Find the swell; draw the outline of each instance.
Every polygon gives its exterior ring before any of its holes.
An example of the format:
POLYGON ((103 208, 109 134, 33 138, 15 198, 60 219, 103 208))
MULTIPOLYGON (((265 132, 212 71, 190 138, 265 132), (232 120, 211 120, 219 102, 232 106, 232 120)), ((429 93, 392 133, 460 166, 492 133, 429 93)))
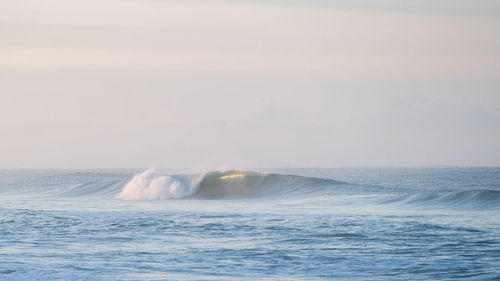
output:
POLYGON ((43 175, 24 175, 22 174, 4 178, 4 182, 0 183, 0 190, 4 195, 47 197, 80 197, 84 196, 105 197, 112 197, 123 188, 123 185, 128 181, 129 175, 86 172, 73 172, 67 173, 57 171, 43 175))
POLYGON ((479 209, 495 209, 500 208, 500 191, 494 190, 465 190, 461 191, 452 191, 444 193, 433 193, 425 192, 401 196, 383 203, 396 203, 412 205, 422 205, 438 207, 453 207, 479 209))
POLYGON ((434 192, 430 189, 413 191, 408 188, 390 188, 379 186, 354 184, 330 179, 270 173, 260 173, 234 170, 226 171, 216 171, 202 174, 182 175, 170 175, 154 170, 148 170, 134 175, 129 173, 59 172, 45 175, 33 174, 28 175, 24 173, 2 176, 0 183, 0 194, 18 196, 75 198, 84 197, 135 200, 188 199, 277 199, 287 199, 317 197, 331 198, 331 204, 342 204, 347 203, 360 206, 367 205, 395 205, 425 206, 431 208, 500 209, 500 191, 489 189, 461 190, 434 192))

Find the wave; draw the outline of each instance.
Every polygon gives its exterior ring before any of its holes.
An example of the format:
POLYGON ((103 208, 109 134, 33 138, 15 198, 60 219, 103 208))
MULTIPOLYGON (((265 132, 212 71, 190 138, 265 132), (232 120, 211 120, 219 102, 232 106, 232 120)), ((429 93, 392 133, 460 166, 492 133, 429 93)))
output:
POLYGON ((148 170, 134 176, 114 198, 129 200, 153 200, 187 198, 202 199, 241 199, 264 198, 303 198, 317 196, 335 196, 342 199, 341 204, 389 204, 394 203, 408 205, 425 205, 432 208, 451 207, 465 207, 481 209, 494 208, 500 207, 500 191, 490 190, 478 190, 452 191, 444 193, 424 191, 412 192, 406 189, 388 188, 379 186, 361 185, 343 182, 330 179, 300 176, 296 175, 269 174, 235 170, 210 172, 196 175, 176 175, 172 176, 153 170, 148 170))
POLYGON ((466 207, 480 209, 500 208, 500 191, 492 190, 465 190, 463 191, 454 191, 443 193, 420 193, 402 196, 392 200, 387 201, 384 203, 400 203, 412 205, 424 205, 440 207, 466 207))
POLYGON ((160 199, 188 198, 207 199, 247 199, 252 198, 282 196, 306 192, 310 194, 321 192, 330 186, 342 184, 343 182, 327 179, 292 175, 266 174, 234 170, 228 171, 220 171, 197 175, 185 175, 171 176, 152 170, 148 170, 134 176, 125 186, 115 198, 130 200, 145 199, 149 200, 160 199))

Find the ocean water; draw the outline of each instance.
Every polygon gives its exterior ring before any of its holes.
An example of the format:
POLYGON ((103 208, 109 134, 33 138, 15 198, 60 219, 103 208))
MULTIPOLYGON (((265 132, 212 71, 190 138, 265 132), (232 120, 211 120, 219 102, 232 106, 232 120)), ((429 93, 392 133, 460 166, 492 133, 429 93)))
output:
POLYGON ((246 171, 217 171, 201 173, 163 170, 8 170, 0 171, 0 280, 9 280, 250 280, 500 280, 500 168, 341 168, 335 169, 281 169, 246 171))

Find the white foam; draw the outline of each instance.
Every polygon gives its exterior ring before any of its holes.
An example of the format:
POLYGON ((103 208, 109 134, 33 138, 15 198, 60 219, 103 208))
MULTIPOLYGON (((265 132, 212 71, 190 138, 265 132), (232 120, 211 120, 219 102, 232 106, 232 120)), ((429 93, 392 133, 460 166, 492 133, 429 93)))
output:
POLYGON ((154 170, 148 170, 136 175, 130 180, 116 197, 117 199, 134 200, 153 200, 179 198, 189 195, 193 192, 191 186, 187 186, 181 182, 169 176, 154 170))

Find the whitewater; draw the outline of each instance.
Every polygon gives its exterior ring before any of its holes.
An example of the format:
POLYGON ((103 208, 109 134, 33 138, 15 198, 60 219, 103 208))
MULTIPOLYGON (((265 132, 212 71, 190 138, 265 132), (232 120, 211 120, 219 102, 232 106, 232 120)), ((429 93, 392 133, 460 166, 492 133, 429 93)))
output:
POLYGON ((277 280, 500 280, 500 167, 474 168, 436 167, 432 168, 374 168, 222 170, 195 172, 156 169, 60 170, 0 170, 0 280, 277 280))

